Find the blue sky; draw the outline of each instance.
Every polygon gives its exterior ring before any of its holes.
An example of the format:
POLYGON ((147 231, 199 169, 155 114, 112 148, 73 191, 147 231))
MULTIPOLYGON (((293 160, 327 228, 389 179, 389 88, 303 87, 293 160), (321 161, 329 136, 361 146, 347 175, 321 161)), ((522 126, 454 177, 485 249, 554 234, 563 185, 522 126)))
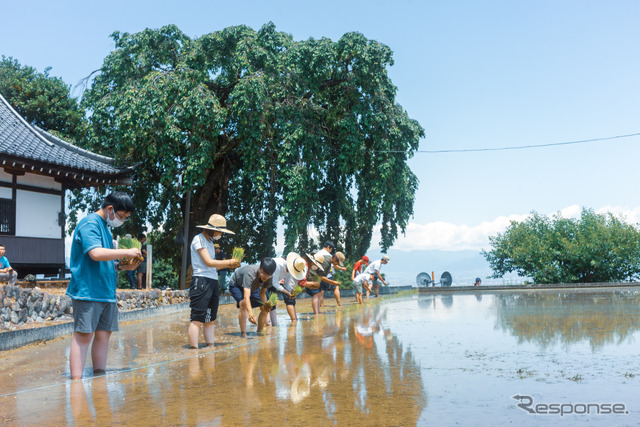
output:
MULTIPOLYGON (((392 47, 395 63, 389 72, 398 89, 397 101, 425 128, 427 137, 421 142, 420 150, 448 150, 521 146, 593 139, 640 132, 640 1, 329 1, 309 3, 298 1, 171 1, 54 2, 30 1, 3 3, 0 30, 0 53, 43 71, 45 67, 72 86, 98 68, 114 46, 109 36, 113 31, 134 32, 173 23, 192 38, 233 25, 244 24, 256 29, 269 21, 298 40, 326 37, 336 40, 346 32, 357 31, 392 47)), ((561 211, 568 216, 576 215, 581 207, 623 213, 631 223, 640 221, 640 194, 637 189, 640 136, 590 143, 524 150, 431 154, 418 152, 409 163, 421 182, 416 196, 415 213, 406 236, 399 239, 394 248, 400 250, 436 249, 441 250, 488 249, 487 236, 504 230, 510 219, 521 219, 533 209, 545 215, 561 211)))

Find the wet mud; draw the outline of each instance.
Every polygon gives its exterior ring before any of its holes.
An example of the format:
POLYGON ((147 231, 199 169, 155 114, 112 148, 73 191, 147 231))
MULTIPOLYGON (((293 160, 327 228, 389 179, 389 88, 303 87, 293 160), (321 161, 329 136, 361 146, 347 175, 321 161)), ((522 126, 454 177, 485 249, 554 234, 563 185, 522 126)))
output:
POLYGON ((140 425, 394 425, 493 425, 510 422, 572 425, 587 421, 617 425, 634 425, 640 418, 640 292, 546 292, 516 294, 412 295, 371 300, 361 307, 343 299, 343 307, 336 307, 334 300, 325 300, 325 313, 314 317, 307 300, 298 304, 299 321, 292 324, 282 306, 278 306, 278 327, 268 327, 266 335, 258 336, 250 325, 248 339, 240 338, 235 306, 222 306, 216 323, 215 346, 190 350, 187 345, 188 312, 121 324, 120 330, 112 336, 106 375, 92 377, 89 357, 84 381, 69 381, 68 364, 69 337, 0 353, 0 423, 11 425, 107 425, 133 423, 140 425), (571 402, 616 402, 625 404, 626 415, 569 414, 562 416, 528 414, 512 396, 530 396, 536 403, 571 402))

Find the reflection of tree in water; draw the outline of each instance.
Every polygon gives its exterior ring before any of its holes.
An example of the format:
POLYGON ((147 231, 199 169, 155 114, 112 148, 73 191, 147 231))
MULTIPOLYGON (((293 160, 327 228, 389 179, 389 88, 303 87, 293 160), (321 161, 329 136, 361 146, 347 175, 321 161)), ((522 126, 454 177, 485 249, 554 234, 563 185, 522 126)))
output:
POLYGON ((278 408, 287 413, 287 422, 295 425, 313 423, 323 420, 340 424, 363 425, 415 425, 426 406, 426 393, 423 386, 420 370, 411 352, 404 349, 398 339, 385 329, 379 307, 361 307, 361 314, 343 317, 337 312, 335 317, 325 316, 313 320, 313 333, 293 336, 288 334, 278 380, 281 389, 276 391, 279 398, 278 408), (301 338, 304 344, 301 353, 297 345, 301 338))
POLYGON ((504 330, 512 333, 518 337, 520 342, 531 341, 546 347, 559 342, 566 345, 588 340, 593 350, 612 342, 620 343, 624 341, 640 328, 640 314, 638 307, 640 300, 640 293, 628 291, 604 291, 602 292, 585 292, 561 293, 537 292, 522 294, 504 294, 496 295, 495 304, 497 315, 497 325, 504 330))

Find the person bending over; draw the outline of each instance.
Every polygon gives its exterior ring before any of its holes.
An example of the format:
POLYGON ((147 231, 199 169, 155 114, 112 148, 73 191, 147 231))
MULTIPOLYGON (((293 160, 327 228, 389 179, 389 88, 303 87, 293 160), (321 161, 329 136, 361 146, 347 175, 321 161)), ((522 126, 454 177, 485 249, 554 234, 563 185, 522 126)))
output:
POLYGON ((236 301, 239 311, 238 318, 242 338, 247 338, 246 331, 246 322, 247 320, 256 325, 258 334, 262 333, 265 326, 268 313, 264 305, 267 300, 266 292, 272 285, 271 277, 276 269, 276 263, 273 258, 264 258, 259 265, 249 265, 241 267, 234 272, 229 280, 230 292, 233 297, 236 301), (260 311, 257 323, 252 309, 256 307, 260 307, 260 311))

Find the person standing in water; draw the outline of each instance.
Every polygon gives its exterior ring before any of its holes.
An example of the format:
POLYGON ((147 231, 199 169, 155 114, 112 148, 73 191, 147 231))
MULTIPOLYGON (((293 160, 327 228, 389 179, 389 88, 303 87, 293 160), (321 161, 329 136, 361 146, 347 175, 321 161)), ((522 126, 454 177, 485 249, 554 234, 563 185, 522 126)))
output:
POLYGON ((226 220, 222 215, 214 214, 209 219, 207 224, 196 226, 203 231, 194 237, 190 245, 192 266, 193 271, 191 285, 189 289, 191 314, 188 332, 188 340, 191 349, 197 349, 200 329, 202 328, 206 346, 214 346, 214 322, 217 317, 220 291, 219 287, 217 269, 237 268, 240 264, 236 259, 224 260, 215 260, 215 241, 219 240, 223 234, 236 234, 226 228, 226 220))
POLYGON ((111 334, 119 329, 116 293, 117 283, 117 270, 135 271, 142 259, 140 250, 136 248, 126 249, 114 249, 112 232, 108 227, 115 228, 121 226, 134 211, 134 204, 129 196, 122 192, 113 192, 106 197, 98 211, 88 215, 79 222, 72 237, 70 261, 71 278, 66 293, 72 300, 74 328, 69 357, 71 379, 81 379, 85 366, 88 349, 91 344, 93 374, 105 374, 108 348, 111 334), (114 261, 123 258, 132 258, 131 262, 125 265, 114 261))
MULTIPOLYGON (((384 255, 381 260, 374 261, 366 268, 365 272, 373 276, 373 281, 372 279, 371 285, 375 290, 375 297, 377 298, 379 294, 380 283, 378 282, 381 281, 386 287, 387 283, 386 282, 380 273, 381 266, 388 263, 390 261, 390 257, 388 255, 384 255)), ((367 298, 369 298, 369 291, 367 291, 367 298)))
POLYGON ((354 263, 351 279, 354 280, 356 276, 362 273, 363 271, 363 265, 365 269, 367 265, 368 267, 369 261, 369 259, 365 254, 361 259, 354 263))

